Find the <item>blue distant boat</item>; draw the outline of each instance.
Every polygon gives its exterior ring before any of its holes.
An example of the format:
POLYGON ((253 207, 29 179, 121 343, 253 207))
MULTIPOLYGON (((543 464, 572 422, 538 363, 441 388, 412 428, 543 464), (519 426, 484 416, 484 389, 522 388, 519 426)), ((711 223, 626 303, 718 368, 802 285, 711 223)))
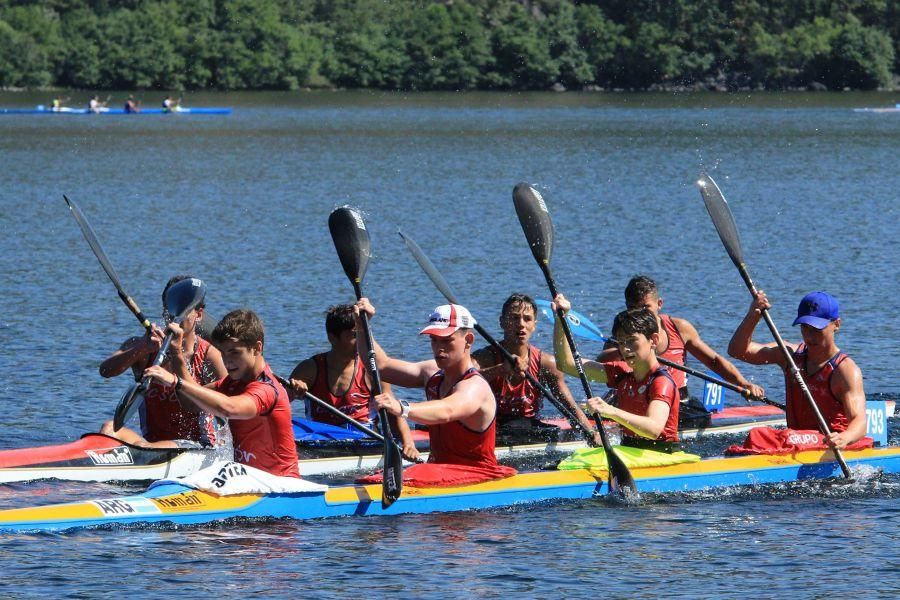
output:
POLYGON ((39 105, 34 108, 0 108, 0 114, 16 114, 77 115, 155 115, 169 114, 208 115, 226 115, 232 112, 232 107, 183 107, 172 110, 165 110, 161 108, 144 108, 137 112, 127 112, 121 108, 103 108, 94 113, 89 108, 77 108, 63 107, 55 109, 43 105, 39 105))

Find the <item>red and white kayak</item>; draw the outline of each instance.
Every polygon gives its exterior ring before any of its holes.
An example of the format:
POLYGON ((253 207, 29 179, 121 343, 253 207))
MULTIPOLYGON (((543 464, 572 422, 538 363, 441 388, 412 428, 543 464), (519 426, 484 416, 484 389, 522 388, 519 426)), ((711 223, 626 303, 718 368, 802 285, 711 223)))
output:
POLYGON ((90 433, 83 436, 77 441, 66 444, 0 451, 0 483, 5 483, 46 479, 57 479, 75 481, 142 481, 190 474, 215 462, 217 453, 212 449, 190 448, 147 449, 123 443, 116 439, 99 433, 90 433))

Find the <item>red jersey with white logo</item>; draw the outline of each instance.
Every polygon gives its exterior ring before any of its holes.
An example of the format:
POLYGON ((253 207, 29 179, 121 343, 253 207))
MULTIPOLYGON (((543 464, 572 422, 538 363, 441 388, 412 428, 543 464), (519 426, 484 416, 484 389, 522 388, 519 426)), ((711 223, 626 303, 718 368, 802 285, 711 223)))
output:
MULTIPOLYGON (((685 343, 672 318, 668 315, 660 314, 660 322, 668 337, 668 345, 666 351, 658 354, 659 357, 680 365, 685 365, 686 357, 685 343)), ((674 380, 677 388, 680 389, 686 387, 686 375, 683 371, 677 370, 673 370, 669 372, 670 377, 674 380)))
MULTIPOLYGON (((615 389, 619 408, 630 413, 643 416, 647 415, 650 403, 655 400, 664 401, 669 407, 669 415, 661 434, 655 439, 659 441, 678 442, 678 421, 680 402, 679 393, 674 380, 666 367, 662 366, 651 372, 641 381, 637 381, 632 370, 622 361, 604 363, 608 386, 615 389)), ((641 437, 623 425, 623 436, 635 438, 641 437)))
MULTIPOLYGON (((831 431, 838 432, 845 431, 849 423, 843 403, 832 393, 830 382, 835 369, 849 356, 842 352, 836 354, 814 374, 810 375, 807 371, 807 361, 808 355, 806 345, 802 344, 793 352, 793 358, 811 394, 831 431)), ((791 375, 789 368, 784 368, 786 387, 786 411, 787 427, 793 429, 820 430, 819 424, 808 401, 803 394, 800 386, 791 375)))
MULTIPOLYGON (((497 416, 514 417, 536 418, 541 410, 543 397, 540 391, 534 388, 525 376, 518 384, 511 383, 505 373, 501 372, 487 380, 497 401, 497 416)), ((533 346, 529 346, 528 350, 529 354, 527 372, 535 378, 539 380, 542 355, 541 350, 533 346)), ((491 347, 496 365, 505 360, 499 351, 491 347)))
MULTIPOLYGON (((484 467, 493 467, 498 466, 495 454, 496 417, 485 430, 481 432, 471 430, 459 421, 428 426, 430 441, 430 453, 429 462, 484 467)), ((426 388, 426 400, 441 399, 440 388, 445 376, 443 371, 437 371, 428 381, 426 388)), ((482 376, 477 369, 470 367, 459 381, 482 376)))
MULTIPOLYGON (((365 423, 370 423, 370 416, 368 404, 371 393, 366 380, 366 370, 361 360, 357 359, 354 363, 354 373, 349 386, 345 393, 339 396, 332 394, 328 381, 327 355, 323 353, 313 356, 317 369, 316 377, 310 389, 312 394, 330 404, 355 420, 365 423)), ((346 426, 346 422, 315 403, 309 403, 307 411, 310 418, 316 421, 341 426, 346 426)))
MULTIPOLYGON (((154 381, 149 386, 142 406, 140 410, 143 437, 148 441, 153 442, 165 440, 190 440, 206 445, 215 445, 218 437, 214 418, 204 411, 192 412, 183 408, 177 397, 174 386, 167 386, 154 381)), ((206 385, 216 380, 215 369, 207 357, 210 342, 197 336, 194 353, 188 367, 194 381, 201 385, 206 385)))
POLYGON ((257 416, 249 419, 229 419, 233 440, 235 460, 279 476, 299 477, 298 458, 294 440, 289 397, 283 387, 274 377, 268 365, 267 364, 257 378, 249 382, 234 380, 228 377, 216 382, 214 389, 228 396, 235 396, 245 394, 251 396, 255 402, 257 416))

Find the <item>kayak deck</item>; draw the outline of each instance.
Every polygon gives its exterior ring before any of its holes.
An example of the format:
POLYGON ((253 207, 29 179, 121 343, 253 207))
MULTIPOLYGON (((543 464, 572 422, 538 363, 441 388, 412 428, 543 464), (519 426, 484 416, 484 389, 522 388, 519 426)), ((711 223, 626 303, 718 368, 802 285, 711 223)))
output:
MULTIPOLYGON (((354 485, 331 488, 324 492, 279 494, 244 494, 232 496, 218 496, 168 482, 139 495, 48 506, 0 511, 0 531, 52 531, 104 525, 132 525, 160 523, 198 524, 235 518, 284 518, 305 519, 360 515, 379 515, 418 514, 492 508, 550 500, 585 499, 607 493, 606 471, 573 470, 532 472, 478 484, 445 488, 404 488, 400 498, 387 508, 381 507, 381 485, 354 485)), ((662 467, 636 468, 632 471, 638 490, 643 493, 691 492, 719 488, 840 477, 840 470, 830 451, 807 451, 791 456, 752 456, 708 459, 700 462, 662 467)), ((888 473, 900 473, 900 447, 846 452, 845 459, 852 468, 879 469, 888 473)))

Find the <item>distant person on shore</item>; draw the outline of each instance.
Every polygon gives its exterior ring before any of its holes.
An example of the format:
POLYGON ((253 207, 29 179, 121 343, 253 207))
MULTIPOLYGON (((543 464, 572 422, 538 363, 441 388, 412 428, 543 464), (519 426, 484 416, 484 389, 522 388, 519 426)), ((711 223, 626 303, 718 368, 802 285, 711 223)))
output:
POLYGON ((164 112, 177 112, 180 108, 181 98, 175 100, 168 94, 164 99, 162 103, 162 107, 164 112))
POLYGON ((126 114, 139 113, 141 109, 140 104, 137 100, 136 102, 134 95, 129 95, 124 105, 124 111, 126 114))
MULTIPOLYGON (((765 294, 760 290, 731 340, 727 351, 733 357, 753 365, 776 364, 784 371, 787 430, 777 431, 779 447, 794 445, 794 440, 783 435, 792 430, 807 430, 819 436, 818 443, 803 445, 820 446, 828 445, 843 449, 865 439, 868 447, 872 445, 871 438, 865 438, 867 419, 862 374, 856 363, 836 345, 835 336, 841 327, 839 304, 836 298, 824 292, 811 292, 801 300, 793 325, 799 325, 803 343, 785 343, 831 433, 826 436, 820 432, 818 421, 799 384, 791 373, 784 354, 775 342, 764 344, 753 341, 753 333, 762 316, 762 311, 772 307, 765 294)), ((753 429, 744 447, 751 443, 754 434, 765 433, 766 428, 753 429)), ((768 445, 772 441, 767 438, 758 442, 768 445)), ((795 440, 809 436, 794 436, 795 440)))
POLYGON ((107 102, 100 100, 98 95, 94 95, 89 102, 89 112, 97 114, 103 112, 106 108, 107 102))

